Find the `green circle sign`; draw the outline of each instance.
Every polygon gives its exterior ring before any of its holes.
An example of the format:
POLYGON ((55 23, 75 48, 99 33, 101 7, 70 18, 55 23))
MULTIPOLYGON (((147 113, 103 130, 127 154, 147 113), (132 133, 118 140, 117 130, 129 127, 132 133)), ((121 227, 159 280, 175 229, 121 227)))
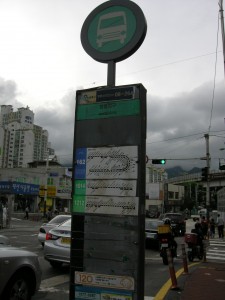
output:
POLYGON ((143 13, 139 6, 128 0, 112 0, 102 4, 92 11, 85 21, 81 31, 81 42, 86 52, 93 58, 98 61, 103 62, 114 61, 114 62, 123 60, 133 54, 141 45, 145 37, 147 29, 146 21, 143 13))

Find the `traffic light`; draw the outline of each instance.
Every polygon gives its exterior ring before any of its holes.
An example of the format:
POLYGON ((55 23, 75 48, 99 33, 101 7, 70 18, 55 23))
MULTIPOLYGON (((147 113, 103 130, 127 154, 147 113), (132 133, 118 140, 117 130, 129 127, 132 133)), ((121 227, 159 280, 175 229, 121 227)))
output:
POLYGON ((152 159, 152 164, 162 164, 162 165, 166 164, 166 160, 164 159, 152 159))
POLYGON ((202 179, 203 181, 207 181, 208 179, 208 167, 205 167, 201 169, 201 173, 202 179))

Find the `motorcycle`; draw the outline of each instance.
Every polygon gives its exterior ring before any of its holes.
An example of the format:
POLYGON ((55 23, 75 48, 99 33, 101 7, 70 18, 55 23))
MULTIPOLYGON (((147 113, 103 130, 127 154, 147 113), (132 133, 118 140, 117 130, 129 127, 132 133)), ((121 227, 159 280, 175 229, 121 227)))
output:
POLYGON ((177 245, 174 239, 174 237, 170 227, 164 225, 158 227, 158 236, 160 247, 160 255, 162 258, 163 263, 164 265, 168 265, 167 249, 170 249, 172 258, 176 257, 177 253, 177 245))
POLYGON ((187 245, 188 246, 187 251, 188 260, 191 262, 193 262, 194 259, 197 258, 200 260, 204 259, 203 258, 203 246, 201 246, 198 242, 198 235, 195 233, 185 233, 185 242, 187 245))

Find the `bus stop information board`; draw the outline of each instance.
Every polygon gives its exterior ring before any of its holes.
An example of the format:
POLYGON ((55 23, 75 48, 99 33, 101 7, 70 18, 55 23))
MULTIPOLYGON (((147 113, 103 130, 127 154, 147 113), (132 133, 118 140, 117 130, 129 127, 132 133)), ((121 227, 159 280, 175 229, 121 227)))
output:
POLYGON ((145 175, 146 145, 146 91, 142 84, 132 84, 121 86, 115 86, 114 81, 115 69, 111 66, 133 54, 141 45, 145 37, 147 29, 146 21, 140 8, 130 0, 112 0, 102 4, 90 13, 83 25, 81 32, 81 42, 86 52, 94 59, 100 62, 106 63, 110 66, 108 74, 108 86, 76 91, 76 100, 74 136, 73 166, 71 251, 70 278, 70 300, 144 300, 145 221, 145 175))
POLYGON ((76 98, 76 106, 74 140, 74 162, 72 204, 72 233, 71 256, 71 299, 92 299, 90 295, 95 295, 93 299, 132 299, 139 300, 139 293, 144 290, 143 286, 144 278, 144 247, 145 233, 144 229, 145 211, 145 154, 146 122, 146 89, 140 84, 108 88, 99 88, 77 91, 76 98), (129 109, 122 109, 126 101, 129 109))

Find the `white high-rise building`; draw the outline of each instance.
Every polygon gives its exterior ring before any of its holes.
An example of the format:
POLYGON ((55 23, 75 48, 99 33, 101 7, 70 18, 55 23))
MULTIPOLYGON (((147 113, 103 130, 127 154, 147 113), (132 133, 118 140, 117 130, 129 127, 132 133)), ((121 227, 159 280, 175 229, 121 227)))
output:
POLYGON ((34 124, 34 114, 28 107, 24 108, 20 108, 14 113, 12 105, 1 105, 0 118, 0 168, 4 168, 27 167, 27 163, 34 161, 38 161, 46 159, 47 155, 48 137, 48 131, 43 129, 43 128, 34 124))

